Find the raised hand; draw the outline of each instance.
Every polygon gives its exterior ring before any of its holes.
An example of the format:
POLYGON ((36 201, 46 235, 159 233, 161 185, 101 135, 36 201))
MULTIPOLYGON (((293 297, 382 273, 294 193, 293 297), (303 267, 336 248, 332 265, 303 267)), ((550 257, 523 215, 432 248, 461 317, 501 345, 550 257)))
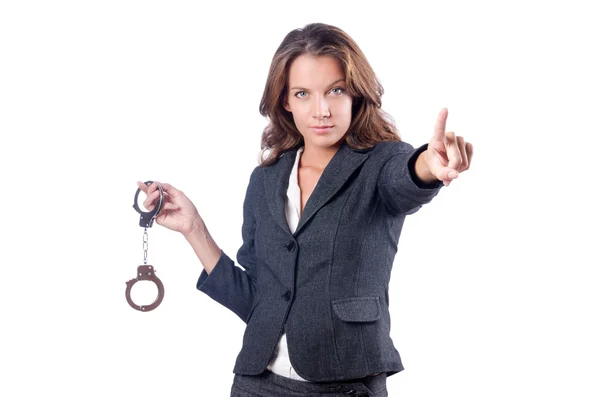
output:
POLYGON ((456 179, 460 173, 469 169, 473 153, 473 145, 465 141, 462 136, 458 136, 453 132, 446 132, 446 122, 448 114, 448 110, 444 107, 439 114, 434 130, 434 135, 430 142, 424 159, 430 173, 439 180, 443 181, 444 185, 448 186, 452 180, 456 179))

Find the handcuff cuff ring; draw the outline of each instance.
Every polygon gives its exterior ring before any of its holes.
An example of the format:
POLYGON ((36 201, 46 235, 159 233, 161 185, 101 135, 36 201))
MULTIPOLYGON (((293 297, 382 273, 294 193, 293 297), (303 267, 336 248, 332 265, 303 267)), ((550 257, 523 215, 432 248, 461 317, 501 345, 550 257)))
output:
MULTIPOLYGON (((163 202, 164 202, 163 191, 162 185, 157 181, 157 185, 160 192, 159 199, 158 203, 153 210, 148 212, 144 212, 139 208, 138 203, 138 197, 140 193, 141 189, 139 187, 136 193, 134 199, 134 203, 133 207, 140 215, 140 221, 139 225, 142 227, 152 227, 154 220, 162 208, 163 202)), ((143 183, 149 186, 154 182, 152 181, 147 181, 143 183)))
POLYGON ((140 265, 137 270, 137 277, 126 282, 127 287, 126 290, 126 297, 127 301, 132 308, 141 311, 150 311, 154 309, 159 306, 163 299, 164 295, 164 288, 163 284, 160 279, 156 276, 153 267, 150 265, 140 265), (131 290, 134 284, 141 280, 146 280, 154 282, 158 289, 158 296, 152 304, 148 305, 138 305, 134 303, 130 296, 131 290))

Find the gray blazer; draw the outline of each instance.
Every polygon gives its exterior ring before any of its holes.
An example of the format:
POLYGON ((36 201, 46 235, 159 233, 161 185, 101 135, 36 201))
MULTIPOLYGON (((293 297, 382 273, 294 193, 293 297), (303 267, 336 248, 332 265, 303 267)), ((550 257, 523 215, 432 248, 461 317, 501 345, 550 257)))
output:
POLYGON ((285 215, 286 192, 297 149, 286 152, 272 166, 255 168, 251 175, 243 207, 242 245, 237 254, 237 261, 245 270, 240 269, 224 251, 209 276, 204 270, 197 281, 197 288, 238 315, 247 324, 240 353, 237 358, 233 372, 246 375, 260 374, 266 369, 281 334, 285 329, 291 363, 299 375, 310 381, 335 381, 365 377, 372 373, 385 372, 390 376, 404 369, 399 355, 390 336, 390 325, 388 285, 399 238, 405 217, 433 199, 443 185, 440 181, 429 185, 419 183, 414 173, 414 161, 427 145, 416 149, 404 142, 384 142, 366 150, 353 150, 344 143, 328 164, 307 202, 295 232, 291 234, 285 215))

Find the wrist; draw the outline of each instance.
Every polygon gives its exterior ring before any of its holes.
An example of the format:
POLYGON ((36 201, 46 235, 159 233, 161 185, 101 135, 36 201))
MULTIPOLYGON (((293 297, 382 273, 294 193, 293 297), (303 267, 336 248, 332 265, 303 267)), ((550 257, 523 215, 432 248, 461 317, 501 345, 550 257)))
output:
POLYGON ((440 180, 431 172, 426 160, 427 151, 423 151, 418 157, 415 163, 415 174, 422 182, 426 183, 430 183, 435 182, 440 180))
POLYGON ((199 237, 206 232, 206 228, 203 219, 199 216, 196 218, 194 218, 189 226, 183 228, 181 234, 188 240, 195 237, 199 237))

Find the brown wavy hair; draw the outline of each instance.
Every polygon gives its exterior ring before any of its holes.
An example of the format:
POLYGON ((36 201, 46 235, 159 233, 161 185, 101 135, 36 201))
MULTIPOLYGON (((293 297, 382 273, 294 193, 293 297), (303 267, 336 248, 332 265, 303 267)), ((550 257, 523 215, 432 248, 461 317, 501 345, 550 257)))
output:
POLYGON ((288 79, 290 66, 295 59, 304 54, 315 56, 329 56, 339 60, 344 70, 347 90, 352 97, 352 120, 345 138, 346 143, 353 149, 365 149, 373 147, 376 143, 386 141, 401 141, 400 136, 391 117, 381 109, 383 88, 363 53, 353 39, 340 28, 322 23, 312 23, 288 33, 274 54, 259 109, 261 114, 269 119, 269 123, 264 129, 261 140, 261 166, 272 165, 286 151, 303 145, 303 138, 294 123, 292 114, 284 108, 284 102, 288 92, 288 79))

